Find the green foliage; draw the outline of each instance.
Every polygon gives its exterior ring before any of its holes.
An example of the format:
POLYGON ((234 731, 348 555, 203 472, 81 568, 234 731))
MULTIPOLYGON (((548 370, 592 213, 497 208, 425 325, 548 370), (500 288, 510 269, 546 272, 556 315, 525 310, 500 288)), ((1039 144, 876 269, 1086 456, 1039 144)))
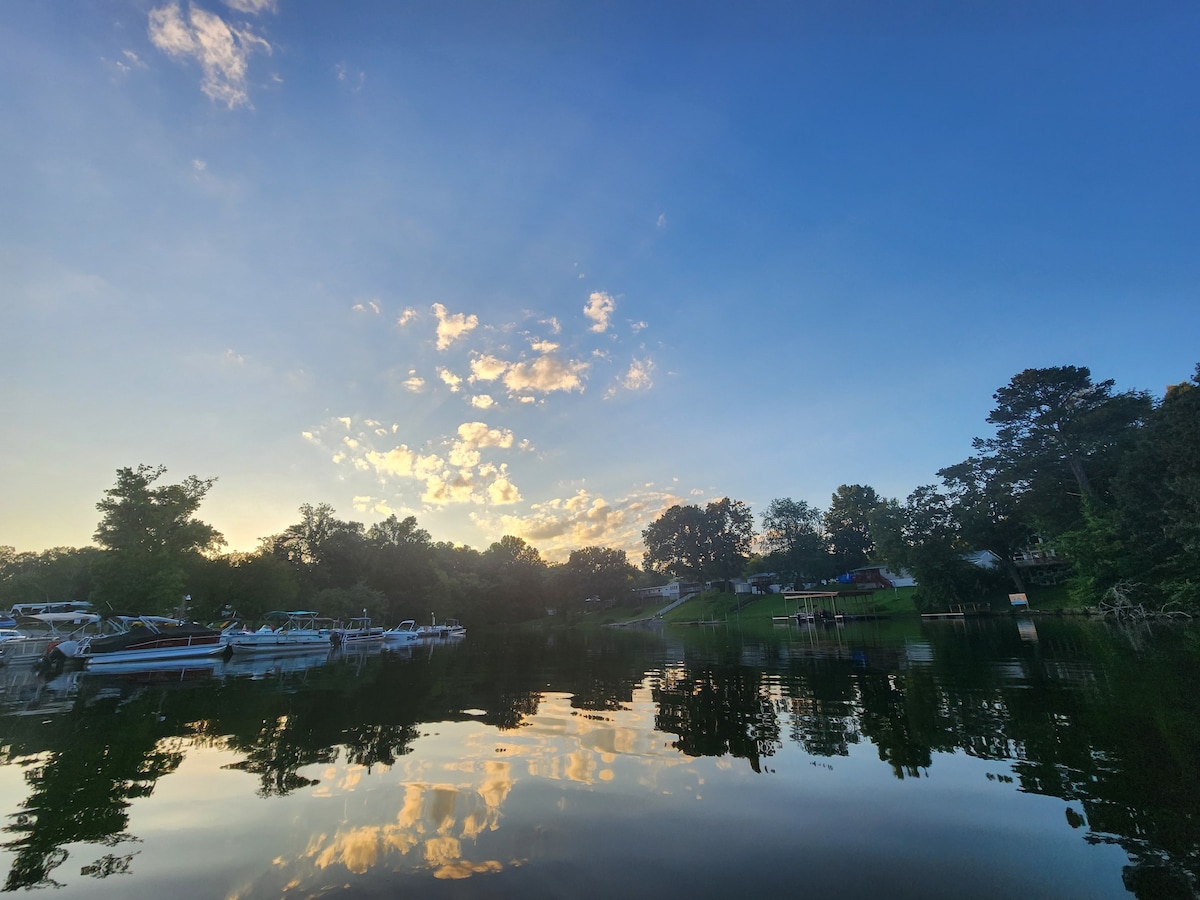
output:
POLYGON ((167 612, 177 607, 186 592, 186 564, 195 556, 224 544, 224 538, 212 527, 193 516, 215 480, 190 476, 181 483, 155 486, 166 467, 141 465, 136 468, 118 468, 116 484, 96 506, 103 515, 95 533, 95 541, 107 551, 94 566, 96 599, 107 606, 149 612, 167 612))
POLYGON ((868 563, 872 557, 875 547, 870 528, 870 517, 883 501, 872 487, 861 485, 843 485, 839 486, 831 498, 830 506, 824 517, 824 526, 828 543, 833 559, 834 572, 838 574, 849 572, 868 563))
POLYGON ((39 553, 17 552, 13 547, 0 547, 0 608, 9 609, 15 604, 38 602, 51 603, 86 600, 92 596, 92 567, 102 552, 92 547, 77 549, 63 547, 53 548, 39 553))
POLYGON ((673 506, 641 533, 645 544, 644 564, 647 570, 691 580, 727 579, 741 574, 748 558, 753 540, 753 517, 748 505, 724 498, 708 504, 702 511, 697 505, 673 506))
POLYGON ((784 583, 799 584, 818 581, 836 574, 822 526, 822 512, 803 500, 797 501, 790 498, 779 498, 771 501, 763 517, 761 542, 768 555, 762 562, 769 570, 777 572, 784 583))

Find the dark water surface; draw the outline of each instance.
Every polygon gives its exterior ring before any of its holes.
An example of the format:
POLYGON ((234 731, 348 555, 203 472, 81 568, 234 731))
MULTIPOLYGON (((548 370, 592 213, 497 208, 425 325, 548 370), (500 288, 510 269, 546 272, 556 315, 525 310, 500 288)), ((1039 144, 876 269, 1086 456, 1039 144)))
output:
POLYGON ((471 633, 462 641, 352 657, 288 659, 113 674, 67 673, 47 683, 18 668, 0 671, 0 802, 4 815, 0 849, 5 891, 43 888, 48 896, 205 898, 312 897, 750 897, 1192 897, 1200 862, 1200 635, 1173 628, 1124 630, 1088 622, 1003 619, 992 621, 864 624, 836 629, 779 626, 753 633, 730 627, 644 632, 471 633))

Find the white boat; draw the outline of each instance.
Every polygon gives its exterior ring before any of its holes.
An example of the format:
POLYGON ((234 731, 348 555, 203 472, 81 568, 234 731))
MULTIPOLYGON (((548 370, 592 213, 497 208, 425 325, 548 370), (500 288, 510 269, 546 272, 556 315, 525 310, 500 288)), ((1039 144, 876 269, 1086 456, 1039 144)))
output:
POLYGON ((345 626, 336 627, 331 630, 331 640, 333 644, 344 648, 355 646, 375 644, 382 644, 384 637, 384 629, 380 626, 372 626, 370 617, 363 616, 350 619, 345 626))
POLYGON ((240 631, 226 634, 225 641, 235 654, 262 654, 311 653, 329 649, 331 645, 331 629, 320 627, 317 620, 318 612, 298 610, 298 611, 270 613, 265 617, 268 621, 259 630, 251 632, 240 631))
POLYGON ((431 617, 431 625, 421 625, 417 630, 421 638, 444 638, 465 636, 465 627, 456 619, 448 619, 440 624, 436 623, 436 619, 431 617))
POLYGON ((87 632, 97 630, 101 616, 76 610, 75 612, 51 612, 19 617, 16 629, 5 629, 5 638, 0 643, 0 664, 9 665, 41 662, 51 645, 66 640, 81 637, 87 632))
POLYGON ((49 648, 48 657, 59 660, 70 658, 80 659, 90 666, 118 663, 167 660, 219 655, 227 650, 220 631, 197 624, 159 616, 112 616, 105 620, 112 632, 100 635, 87 635, 58 642, 49 648))
POLYGON ((414 642, 420 639, 421 635, 414 620, 410 619, 402 622, 394 628, 385 630, 383 634, 385 645, 389 646, 414 642))

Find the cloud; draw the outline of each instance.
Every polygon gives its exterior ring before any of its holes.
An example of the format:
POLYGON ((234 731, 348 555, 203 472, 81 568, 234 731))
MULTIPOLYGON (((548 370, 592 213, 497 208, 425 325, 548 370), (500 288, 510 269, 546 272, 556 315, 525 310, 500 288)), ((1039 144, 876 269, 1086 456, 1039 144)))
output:
POLYGON ((572 550, 588 546, 601 546, 625 550, 633 564, 639 564, 643 548, 641 533, 662 511, 682 501, 671 492, 658 492, 650 486, 629 496, 610 501, 580 488, 573 496, 532 504, 525 515, 510 514, 497 516, 472 512, 472 521, 492 536, 510 534, 524 539, 550 561, 565 561, 572 550))
POLYGON ((507 429, 495 429, 482 422, 471 422, 461 424, 457 431, 460 441, 473 447, 496 447, 505 449, 512 448, 514 441, 513 432, 507 429))
POLYGON ((409 307, 403 310, 398 317, 396 322, 397 326, 403 327, 416 319, 418 315, 416 311, 413 308, 409 307))
POLYGON ((481 354, 472 360, 470 364, 472 381, 493 381, 501 377, 509 367, 508 363, 494 356, 486 354, 481 354))
POLYGON ((559 344, 549 341, 531 341, 531 348, 538 353, 551 353, 555 351, 559 348, 559 344))
POLYGON ((485 410, 491 408, 496 404, 494 400, 489 394, 479 394, 471 397, 470 404, 475 408, 485 410))
POLYGON ((243 13, 256 15, 265 12, 275 13, 277 6, 277 0, 223 0, 224 4, 232 9, 243 13))
POLYGON ((410 374, 410 376, 401 384, 408 390, 414 393, 420 392, 423 388, 425 384, 425 380, 419 376, 410 374))
POLYGON ((586 317, 592 320, 594 324, 590 326, 590 330, 597 333, 602 333, 607 330, 610 318, 615 308, 615 300, 605 292, 593 292, 583 310, 586 317))
POLYGON ((659 229, 665 229, 667 222, 667 218, 665 213, 659 215, 655 226, 659 229))
POLYGON ((461 313, 451 314, 447 313, 446 309, 440 302, 432 305, 432 310, 438 319, 437 334, 437 350, 444 350, 457 340, 467 334, 478 326, 478 318, 475 314, 466 315, 461 313))
POLYGON ((437 371, 439 378, 449 387, 452 392, 459 392, 463 379, 446 368, 439 368, 437 371))
POLYGON ((503 382, 513 393, 527 392, 546 393, 557 391, 583 391, 582 377, 589 367, 587 363, 575 361, 565 362, 551 356, 543 356, 534 360, 514 364, 504 373, 503 382))
MULTIPOLYGON (((640 360, 634 359, 625 374, 618 379, 618 386, 629 391, 644 391, 652 387, 652 373, 654 369, 654 364, 650 359, 640 360)), ((605 395, 606 399, 615 395, 618 387, 612 387, 605 395)))
POLYGON ((639 321, 637 322, 631 322, 630 325, 632 333, 636 335, 649 326, 645 321, 639 321))
POLYGON ((378 300, 371 300, 364 303, 357 303, 352 307, 352 311, 359 312, 365 312, 369 311, 377 315, 382 311, 378 300))
POLYGON ((249 57, 258 49, 270 54, 271 45, 248 28, 233 27, 218 16, 194 5, 189 5, 186 21, 178 3, 171 3, 151 10, 149 14, 149 37, 154 46, 171 57, 194 61, 200 65, 202 73, 201 90, 214 101, 223 102, 231 109, 240 106, 251 106, 245 85, 249 57))

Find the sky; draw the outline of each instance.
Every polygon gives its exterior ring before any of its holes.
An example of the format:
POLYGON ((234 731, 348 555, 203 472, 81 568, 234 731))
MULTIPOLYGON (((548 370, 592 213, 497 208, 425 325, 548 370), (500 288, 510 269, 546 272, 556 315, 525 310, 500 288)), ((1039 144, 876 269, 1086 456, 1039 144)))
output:
POLYGON ((0 416, 0 542, 25 551, 91 544, 99 502, 122 466, 165 465, 163 483, 217 477, 199 512, 239 552, 299 521, 301 504, 330 503, 339 517, 366 524, 411 515, 436 539, 482 548, 510 533, 554 561, 586 545, 625 548, 640 563, 642 530, 667 507, 731 497, 760 515, 775 497, 826 507, 839 484, 865 484, 898 499, 971 454, 971 438, 991 435, 992 394, 1023 368, 1072 365, 1153 395, 1191 376, 1200 357, 1200 7, 1192 2, 758 2, 549 0, 327 3, 316 0, 27 0, 0 11, 0 416))

